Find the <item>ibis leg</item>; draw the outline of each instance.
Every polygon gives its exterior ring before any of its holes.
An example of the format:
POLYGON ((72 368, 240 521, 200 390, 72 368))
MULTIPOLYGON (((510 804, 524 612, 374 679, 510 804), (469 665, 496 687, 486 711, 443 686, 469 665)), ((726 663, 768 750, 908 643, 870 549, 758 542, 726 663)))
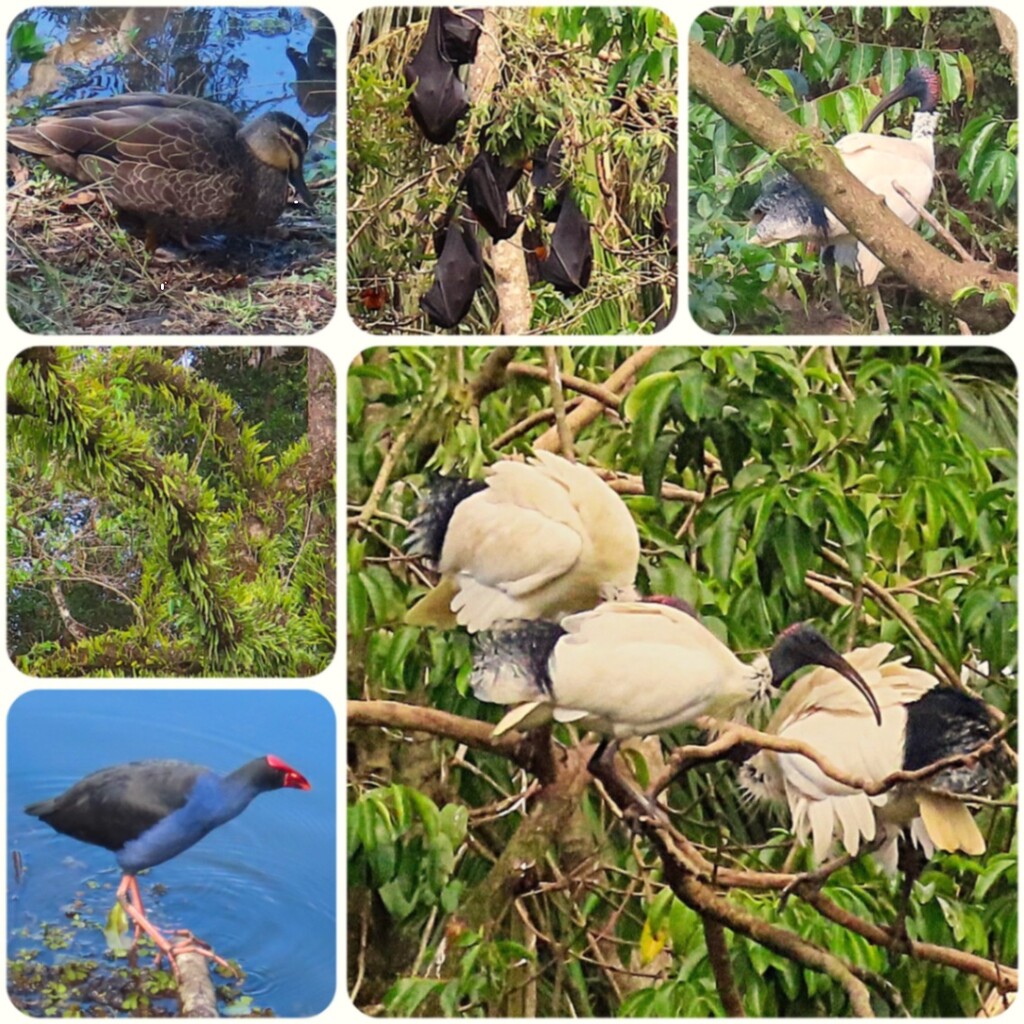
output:
POLYGON ((590 758, 587 767, 591 775, 603 781, 609 774, 617 775, 614 768, 614 758, 618 745, 618 741, 603 738, 598 744, 590 758))
POLYGON ((894 942, 891 950, 898 954, 907 954, 910 948, 910 939, 906 930, 906 920, 914 884, 922 874, 927 862, 925 855, 909 838, 902 838, 900 842, 898 864, 904 876, 897 916, 890 930, 894 942))
POLYGON ((620 742, 616 739, 612 740, 604 739, 598 745, 588 763, 588 771, 603 784, 608 793, 624 812, 631 808, 665 821, 665 812, 656 801, 630 784, 620 775, 615 766, 614 759, 620 742))

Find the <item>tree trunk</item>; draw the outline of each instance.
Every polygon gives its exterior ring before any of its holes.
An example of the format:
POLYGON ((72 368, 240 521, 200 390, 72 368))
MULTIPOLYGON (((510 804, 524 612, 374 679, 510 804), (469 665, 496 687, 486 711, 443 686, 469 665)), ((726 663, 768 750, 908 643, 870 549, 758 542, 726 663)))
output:
MULTIPOLYGON (((533 307, 524 253, 521 244, 522 226, 512 239, 491 243, 490 250, 502 335, 517 335, 525 333, 529 328, 533 307)), ((501 29, 495 10, 488 8, 485 13, 476 59, 470 69, 468 83, 471 100, 475 107, 485 103, 498 82, 502 59, 500 43, 501 29)))

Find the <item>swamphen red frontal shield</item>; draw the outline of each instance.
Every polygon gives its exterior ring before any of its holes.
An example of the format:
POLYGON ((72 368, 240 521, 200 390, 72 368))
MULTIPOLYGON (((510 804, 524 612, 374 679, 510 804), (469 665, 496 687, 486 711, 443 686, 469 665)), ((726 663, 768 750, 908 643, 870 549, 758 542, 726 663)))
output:
POLYGON ((177 760, 148 760, 110 766, 84 777, 59 796, 28 805, 25 811, 50 825, 61 834, 112 850, 124 874, 116 896, 135 925, 135 940, 143 930, 154 942, 160 954, 166 955, 177 975, 176 956, 186 952, 196 952, 225 963, 186 931, 184 939, 173 945, 146 917, 136 878, 137 873, 179 855, 217 827, 238 816, 258 794, 281 788, 311 789, 310 784, 303 775, 272 754, 248 762, 224 777, 205 767, 177 760))

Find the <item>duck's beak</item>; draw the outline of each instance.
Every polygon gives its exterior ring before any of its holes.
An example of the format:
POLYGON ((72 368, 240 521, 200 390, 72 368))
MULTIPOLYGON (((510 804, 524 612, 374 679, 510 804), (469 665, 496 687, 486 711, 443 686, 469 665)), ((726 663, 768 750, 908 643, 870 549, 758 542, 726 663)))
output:
POLYGON ((302 167, 300 165, 289 173, 289 181, 302 204, 312 211, 316 211, 315 203, 312 195, 304 180, 302 167))

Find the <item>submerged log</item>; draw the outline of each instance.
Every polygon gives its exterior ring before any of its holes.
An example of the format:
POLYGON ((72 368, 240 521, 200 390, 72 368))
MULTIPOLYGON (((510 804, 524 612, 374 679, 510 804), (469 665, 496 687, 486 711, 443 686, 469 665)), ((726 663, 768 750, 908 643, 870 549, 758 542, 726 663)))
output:
POLYGON ((198 953, 188 952, 177 955, 176 960, 180 974, 178 993, 181 1017, 218 1017, 216 994, 209 970, 210 959, 198 953))

